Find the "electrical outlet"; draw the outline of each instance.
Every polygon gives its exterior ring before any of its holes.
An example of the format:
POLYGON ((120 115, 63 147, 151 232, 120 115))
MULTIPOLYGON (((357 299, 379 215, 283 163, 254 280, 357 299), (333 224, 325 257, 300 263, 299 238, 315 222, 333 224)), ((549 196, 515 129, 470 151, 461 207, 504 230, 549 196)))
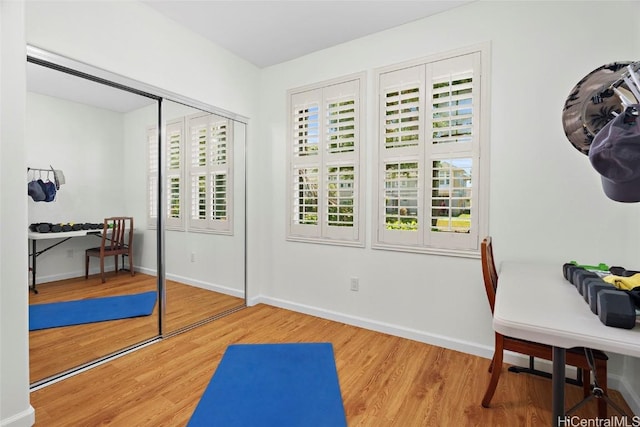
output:
POLYGON ((196 258, 196 256, 194 252, 192 252, 190 256, 190 260, 191 262, 195 262, 196 258))
POLYGON ((359 278, 355 277, 351 277, 350 282, 350 290, 353 291, 359 291, 359 278))

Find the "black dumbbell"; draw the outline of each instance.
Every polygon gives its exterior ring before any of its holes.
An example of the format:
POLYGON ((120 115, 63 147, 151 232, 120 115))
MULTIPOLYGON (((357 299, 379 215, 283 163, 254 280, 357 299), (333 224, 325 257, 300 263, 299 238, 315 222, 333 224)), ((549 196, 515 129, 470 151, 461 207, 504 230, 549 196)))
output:
POLYGON ((617 290, 601 290, 597 295, 598 315, 602 323, 608 326, 626 329, 632 329, 636 323, 636 317, 635 306, 629 294, 625 292, 617 290))
POLYGON ((587 285, 587 292, 586 290, 587 297, 587 301, 589 304, 591 310, 593 314, 598 314, 597 296, 600 291, 607 290, 617 290, 612 284, 608 283, 603 280, 603 281, 599 283, 593 282, 587 285))
POLYGON ((569 280, 571 276, 570 271, 571 270, 576 267, 576 265, 572 263, 566 263, 564 264, 563 265, 563 275, 566 280, 569 280))
POLYGON ((573 283, 577 288, 581 281, 583 276, 590 277, 598 277, 596 276, 598 275, 591 271, 589 271, 583 268, 578 268, 573 271, 572 276, 571 283, 573 283))
POLYGON ((36 228, 39 233, 47 233, 51 231, 51 225, 48 223, 39 223, 36 228))
POLYGON ((596 277, 585 277, 581 282, 578 287, 579 292, 588 304, 589 299, 588 290, 591 283, 595 284, 598 283, 606 283, 600 276, 596 275, 596 277))

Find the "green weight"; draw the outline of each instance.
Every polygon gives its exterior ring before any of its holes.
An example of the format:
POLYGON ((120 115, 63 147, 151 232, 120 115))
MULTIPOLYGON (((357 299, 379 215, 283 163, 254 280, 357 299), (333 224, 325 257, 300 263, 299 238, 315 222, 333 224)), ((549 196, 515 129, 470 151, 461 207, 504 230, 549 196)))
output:
POLYGON ((605 271, 609 271, 610 267, 607 265, 603 263, 598 264, 597 266, 591 265, 583 265, 579 264, 575 261, 570 261, 570 263, 579 267, 589 270, 605 271))

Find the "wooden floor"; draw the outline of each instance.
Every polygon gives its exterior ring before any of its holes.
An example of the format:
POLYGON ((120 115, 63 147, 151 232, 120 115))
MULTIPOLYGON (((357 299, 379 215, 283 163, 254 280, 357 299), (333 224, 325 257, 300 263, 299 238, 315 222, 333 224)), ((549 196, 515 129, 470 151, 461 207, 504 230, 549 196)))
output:
MULTIPOLYGON (((264 305, 257 305, 240 311, 157 343, 65 380, 32 392, 31 403, 36 412, 36 426, 50 427, 61 426, 184 426, 188 421, 228 345, 236 343, 331 342, 333 346, 348 425, 377 427, 394 426, 408 427, 433 426, 549 426, 551 418, 551 381, 531 375, 508 373, 505 366, 490 409, 481 408, 480 402, 489 379, 489 360, 347 325, 264 305)), ((581 387, 566 386, 567 408, 581 399, 581 387)), ((590 402, 577 413, 583 418, 594 418, 596 413, 595 402, 590 402)), ((609 396, 629 410, 618 392, 611 391, 609 396)))
MULTIPOLYGON (((92 361, 104 356, 144 341, 158 335, 158 303, 151 316, 33 331, 29 333, 30 355, 30 382, 33 383, 92 361)), ((103 284, 98 276, 90 276, 86 281, 83 277, 47 283, 38 285, 38 294, 30 293, 30 304, 37 304, 144 292, 156 289, 156 277, 136 272, 135 277, 125 272, 116 273, 110 272, 107 276, 107 281, 103 284)), ((167 280, 165 332, 176 331, 207 318, 243 305, 243 299, 167 280)))

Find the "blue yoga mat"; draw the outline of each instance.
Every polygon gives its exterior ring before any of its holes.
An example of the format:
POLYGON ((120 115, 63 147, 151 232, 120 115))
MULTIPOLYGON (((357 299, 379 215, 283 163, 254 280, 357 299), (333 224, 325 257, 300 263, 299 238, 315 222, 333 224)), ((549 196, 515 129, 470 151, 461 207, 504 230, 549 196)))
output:
POLYGON ((87 299, 43 304, 29 305, 29 331, 74 325, 150 315, 155 307, 157 291, 144 292, 144 293, 87 299))
POLYGON ((238 427, 339 427, 347 425, 334 358, 333 348, 330 343, 304 343, 300 344, 241 344, 229 346, 195 410, 187 427, 211 426, 238 427))

